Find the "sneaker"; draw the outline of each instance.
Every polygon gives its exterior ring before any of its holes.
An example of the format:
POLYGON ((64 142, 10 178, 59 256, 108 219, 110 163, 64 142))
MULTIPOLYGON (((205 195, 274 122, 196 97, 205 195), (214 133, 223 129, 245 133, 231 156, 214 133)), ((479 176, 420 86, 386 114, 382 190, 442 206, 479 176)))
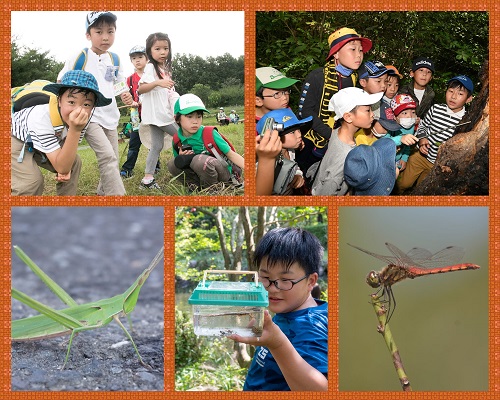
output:
POLYGON ((160 186, 158 185, 154 179, 147 183, 142 179, 140 184, 140 188, 143 189, 153 189, 160 190, 160 186))
POLYGON ((127 179, 132 177, 134 175, 133 171, 122 170, 121 172, 120 170, 120 175, 123 179, 127 179))

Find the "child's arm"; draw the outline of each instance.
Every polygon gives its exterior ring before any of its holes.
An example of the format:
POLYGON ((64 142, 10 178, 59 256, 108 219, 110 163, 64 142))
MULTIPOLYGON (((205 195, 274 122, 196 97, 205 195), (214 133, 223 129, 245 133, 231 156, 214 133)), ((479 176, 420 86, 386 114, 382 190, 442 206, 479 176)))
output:
POLYGON ((235 152, 231 150, 229 150, 227 154, 226 152, 226 155, 231 162, 232 160, 232 162, 243 170, 244 170, 244 159, 242 156, 235 152))
POLYGON ((174 86, 174 81, 173 81, 169 79, 161 79, 148 83, 139 83, 138 93, 141 94, 147 93, 154 89, 157 85, 158 86, 165 88, 170 89, 174 86))
POLYGON ((267 130, 262 137, 261 135, 256 136, 256 154, 258 161, 256 176, 256 195, 272 195, 274 183, 274 175, 276 158, 282 150, 282 143, 279 136, 279 132, 275 130, 273 131, 267 130))
POLYGON ((54 169, 61 175, 68 175, 70 172, 76 156, 79 141, 82 129, 85 127, 89 119, 89 114, 81 106, 71 112, 69 115, 69 121, 67 121, 69 128, 63 147, 52 152, 46 154, 54 169))
POLYGON ((266 309, 264 320, 264 328, 262 336, 259 338, 250 337, 244 338, 238 335, 227 336, 236 341, 258 346, 259 345, 267 347, 272 354, 280 369, 288 385, 292 391, 328 391, 328 381, 324 374, 313 367, 303 359, 286 336, 276 324, 274 324, 268 311, 266 309))

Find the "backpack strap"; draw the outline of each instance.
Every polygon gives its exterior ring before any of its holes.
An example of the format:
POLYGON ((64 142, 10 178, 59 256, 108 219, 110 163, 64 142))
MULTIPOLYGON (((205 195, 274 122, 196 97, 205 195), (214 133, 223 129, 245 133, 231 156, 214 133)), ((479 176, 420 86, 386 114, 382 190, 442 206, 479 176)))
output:
POLYGON ((179 154, 180 140, 178 134, 178 132, 176 131, 173 136, 172 139, 172 145, 179 154))
MULTIPOLYGON (((84 48, 79 54, 76 59, 73 68, 73 70, 84 70, 86 65, 88 54, 88 48, 84 48)), ((114 53, 110 52, 107 52, 112 62, 115 67, 119 67, 120 65, 120 60, 118 55, 114 53)), ((116 68, 115 73, 115 77, 117 77, 119 68, 116 68)))
POLYGON ((237 172, 237 170, 241 172, 240 168, 235 165, 219 148, 216 143, 214 139, 214 130, 218 132, 221 137, 227 142, 230 147, 232 151, 235 151, 234 147, 230 141, 226 138, 213 126, 204 126, 202 133, 202 137, 205 148, 218 160, 222 163, 221 164, 227 167, 231 166, 231 169, 228 168, 230 172, 232 182, 236 185, 241 185, 240 180, 241 178, 237 172))

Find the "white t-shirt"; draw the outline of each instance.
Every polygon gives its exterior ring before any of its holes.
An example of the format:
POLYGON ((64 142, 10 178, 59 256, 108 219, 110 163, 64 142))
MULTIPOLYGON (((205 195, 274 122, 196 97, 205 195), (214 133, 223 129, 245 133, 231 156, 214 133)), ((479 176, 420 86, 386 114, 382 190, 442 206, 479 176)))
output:
MULTIPOLYGON (((173 109, 176 100, 179 96, 174 88, 169 89, 157 86, 150 91, 142 95, 142 104, 141 121, 144 123, 159 126, 164 126, 172 124, 174 121, 174 116, 173 109)), ((150 83, 159 79, 152 64, 148 63, 138 84, 145 83, 150 83)), ((164 79, 172 79, 167 74, 164 79)))
MULTIPOLYGON (((66 126, 62 132, 56 133, 50 119, 49 104, 44 104, 24 109, 12 114, 11 135, 24 142, 25 142, 29 134, 35 149, 47 154, 61 148, 60 141, 67 136, 67 130, 66 126)), ((83 130, 80 136, 81 141, 86 130, 83 130)))
MULTIPOLYGON (((97 123, 107 129, 116 129, 119 122, 120 114, 115 100, 114 87, 115 82, 125 82, 121 62, 118 71, 117 78, 114 73, 117 67, 114 66, 112 58, 108 52, 98 55, 89 48, 88 50, 87 61, 84 68, 85 71, 90 73, 97 79, 99 90, 106 98, 111 98, 113 102, 109 105, 104 107, 96 107, 93 115, 90 121, 97 123)), ((65 72, 72 70, 77 59, 79 54, 67 60, 63 68, 59 74, 57 80, 60 81, 65 72)))
POLYGON ((419 104, 422 100, 424 95, 425 89, 414 89, 415 96, 416 96, 419 102, 419 104))

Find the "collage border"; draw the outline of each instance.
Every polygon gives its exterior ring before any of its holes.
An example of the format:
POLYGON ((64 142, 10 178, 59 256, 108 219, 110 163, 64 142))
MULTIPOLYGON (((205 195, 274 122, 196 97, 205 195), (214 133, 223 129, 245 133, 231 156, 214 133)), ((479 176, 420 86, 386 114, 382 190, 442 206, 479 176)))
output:
MULTIPOLYGON (((23 197, 15 198, 10 196, 10 141, 7 131, 10 127, 10 63, 7 57, 10 53, 10 10, 38 11, 102 9, 104 4, 93 0, 86 2, 41 1, 8 1, 1 6, 0 33, 0 48, 5 59, 1 67, 5 80, 0 84, 4 133, 0 137, 0 153, 2 173, 0 177, 0 255, 3 260, 0 273, 0 383, 0 399, 180 399, 254 399, 254 394, 239 392, 174 392, 174 307, 175 290, 173 277, 174 249, 175 233, 174 228, 175 206, 297 206, 297 198, 255 196, 255 183, 252 174, 246 173, 245 195, 240 197, 168 197, 145 196, 109 197, 87 196, 66 198, 56 197, 23 197), (12 206, 87 206, 98 207, 121 206, 164 206, 166 247, 165 256, 165 388, 163 392, 10 392, 10 272, 11 250, 10 232, 11 210, 12 206)), ((500 209, 498 205, 499 188, 499 157, 496 153, 498 139, 493 134, 490 145, 490 196, 444 197, 432 196, 375 198, 347 197, 341 198, 325 197, 299 198, 300 205, 315 206, 328 206, 329 264, 338 265, 338 208, 344 206, 489 206, 490 223, 489 280, 489 381, 488 392, 338 392, 338 315, 336 307, 338 292, 338 269, 329 269, 329 344, 329 392, 324 394, 310 392, 286 393, 276 392, 269 395, 276 399, 332 399, 359 400, 375 398, 394 399, 495 399, 500 388, 500 332, 500 285, 498 269, 500 254, 500 209)), ((254 111, 252 103, 255 85, 255 13, 259 11, 380 11, 488 11, 490 16, 490 110, 497 109, 500 78, 495 75, 500 57, 500 7, 493 0, 464 2, 437 0, 411 1, 395 5, 379 0, 362 0, 352 4, 334 4, 316 0, 306 1, 234 0, 229 3, 219 0, 187 0, 170 4, 165 2, 138 0, 134 1, 106 1, 107 10, 140 11, 245 11, 245 114, 250 117, 254 111)), ((253 170, 255 155, 252 124, 246 124, 245 159, 247 172, 253 170)), ((490 120, 492 133, 497 131, 499 116, 494 115, 490 120)))

